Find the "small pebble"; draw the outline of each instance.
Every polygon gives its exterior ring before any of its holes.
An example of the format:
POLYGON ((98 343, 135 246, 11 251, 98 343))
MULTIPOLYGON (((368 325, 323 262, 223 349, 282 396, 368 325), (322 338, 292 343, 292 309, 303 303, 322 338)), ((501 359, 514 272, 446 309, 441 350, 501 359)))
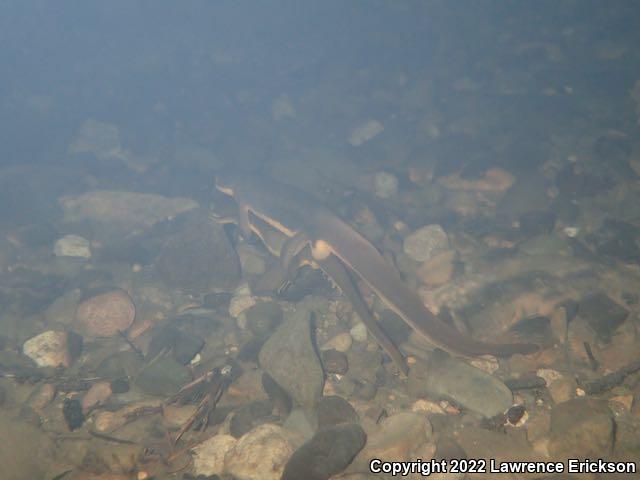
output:
POLYGON ((389 198, 395 196, 398 192, 398 187, 399 183, 397 178, 393 175, 389 173, 385 172, 380 172, 375 175, 374 179, 374 183, 375 195, 380 198, 384 199, 389 198))
POLYGON ((521 426, 524 422, 521 423, 521 420, 525 417, 526 411, 524 405, 515 405, 508 409, 506 415, 506 419, 509 424, 515 426, 521 426))
POLYGON ((54 246, 54 254, 58 257, 75 257, 89 259, 91 256, 90 242, 86 239, 77 235, 67 235, 57 240, 54 246))
POLYGON ((366 342, 368 334, 367 329, 363 322, 359 322, 350 329, 350 334, 353 339, 357 342, 366 342))

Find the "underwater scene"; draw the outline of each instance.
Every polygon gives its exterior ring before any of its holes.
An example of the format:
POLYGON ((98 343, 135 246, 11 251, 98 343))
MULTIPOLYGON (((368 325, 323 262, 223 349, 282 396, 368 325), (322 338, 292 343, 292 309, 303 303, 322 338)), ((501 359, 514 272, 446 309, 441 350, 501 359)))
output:
POLYGON ((577 479, 640 479, 640 2, 576 0, 272 0, 268 1, 194 0, 5 0, 0 7, 0 480, 158 480, 577 479))

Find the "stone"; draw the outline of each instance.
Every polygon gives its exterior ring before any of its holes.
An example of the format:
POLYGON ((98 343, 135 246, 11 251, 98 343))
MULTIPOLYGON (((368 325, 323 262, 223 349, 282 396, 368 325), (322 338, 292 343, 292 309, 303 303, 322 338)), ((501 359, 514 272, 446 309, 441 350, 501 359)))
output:
POLYGON ((547 384, 547 388, 555 404, 559 404, 567 401, 575 397, 577 385, 576 380, 564 376, 547 384))
POLYGON ((256 301, 252 295, 248 294, 239 294, 232 297, 229 303, 229 312, 230 316, 234 318, 238 318, 244 311, 255 305, 256 301))
POLYGON ((171 404, 163 406, 162 411, 163 419, 166 426, 172 429, 176 428, 181 429, 197 412, 197 405, 187 405, 171 404))
POLYGON ((73 325, 75 330, 90 338, 115 336, 129 328, 135 319, 136 311, 135 305, 127 292, 121 289, 116 289, 93 296, 81 302, 76 309, 73 325))
POLYGON ((104 231, 109 235, 116 238, 123 234, 129 234, 135 230, 147 229, 159 222, 174 217, 179 214, 198 207, 198 203, 191 199, 179 197, 169 198, 154 194, 105 190, 94 190, 75 196, 63 196, 58 201, 64 212, 64 222, 82 222, 87 221, 104 231))
POLYGON ((110 382, 106 382, 98 382, 92 385, 82 399, 82 410, 85 415, 94 408, 100 405, 103 405, 112 394, 113 393, 111 387, 110 382))
POLYGON ((366 434, 358 424, 345 424, 333 426, 320 430, 308 441, 295 451, 287 463, 283 473, 282 480, 326 480, 345 469, 350 463, 358 452, 364 447, 366 440, 366 434))
POLYGON ((339 396, 332 395, 323 397, 318 401, 317 409, 318 425, 322 428, 343 424, 358 423, 359 419, 357 413, 351 404, 346 400, 339 396))
POLYGON ((237 439, 259 425, 273 421, 272 413, 273 405, 271 401, 265 400, 258 400, 242 406, 235 411, 229 423, 229 433, 237 439))
POLYGON ((403 461, 414 460, 418 458, 426 459, 420 455, 421 447, 431 439, 432 435, 431 425, 425 416, 417 413, 409 412, 400 412, 386 418, 372 431, 367 431, 367 443, 354 459, 347 471, 351 473, 360 472, 369 472, 369 463, 373 457, 385 461, 403 461))
POLYGON ((498 462, 523 461, 540 461, 549 460, 548 456, 543 456, 535 451, 524 436, 517 433, 517 430, 512 429, 508 429, 506 433, 498 431, 489 430, 471 425, 469 425, 455 432, 455 440, 466 454, 468 458, 473 458, 494 459, 498 462))
POLYGON ((50 330, 35 336, 26 341, 23 345, 23 353, 30 358, 40 367, 57 367, 61 365, 65 367, 69 367, 72 361, 72 357, 70 353, 68 341, 69 337, 67 332, 55 331, 50 330))
POLYGON ((188 364, 202 349, 204 345, 204 339, 198 336, 185 332, 170 324, 159 330, 152 338, 147 351, 147 357, 153 358, 164 351, 170 351, 175 360, 184 365, 188 364))
POLYGON ((259 364, 289 395, 296 405, 309 408, 314 407, 318 399, 322 396, 324 380, 323 370, 312 341, 311 334, 311 315, 308 310, 299 308, 283 322, 269 339, 264 344, 259 354, 259 364))
POLYGON ((242 272, 246 275, 262 275, 266 270, 266 263, 254 245, 243 244, 236 247, 236 249, 241 265, 242 272))
POLYGON ((179 289, 191 294, 200 294, 207 293, 212 289, 230 290, 236 287, 240 279, 241 270, 238 256, 222 226, 211 221, 208 217, 208 213, 201 208, 185 214, 180 231, 169 238, 162 248, 155 263, 156 268, 160 277, 167 286, 179 289))
POLYGON ((181 387, 191 381, 192 377, 188 369, 178 362, 171 358, 161 358, 156 361, 148 365, 141 370, 135 380, 136 386, 146 393, 151 395, 164 396, 169 396, 176 393, 181 387))
POLYGON ((333 337, 326 342, 322 345, 321 350, 335 350, 339 352, 345 353, 351 348, 352 342, 352 338, 349 332, 342 332, 333 337))
POLYGON ((225 455, 225 472, 232 475, 238 480, 280 480, 286 463, 293 452, 293 448, 288 438, 288 433, 281 427, 271 424, 263 424, 242 436, 225 455))
POLYGON ((612 300, 606 295, 602 293, 596 293, 586 297, 579 302, 579 306, 578 317, 584 320, 590 326, 600 339, 606 342, 610 341, 612 335, 618 327, 622 325, 626 319, 629 313, 626 309, 612 300))
POLYGON ((326 373, 344 375, 348 370, 348 359, 345 353, 333 349, 321 351, 321 358, 323 367, 326 373))
POLYGON ((357 322, 350 330, 351 337, 357 342, 366 342, 368 338, 368 333, 366 325, 362 322, 357 322))
POLYGON ((259 302, 246 310, 245 314, 247 327, 257 338, 265 338, 274 331, 277 326, 283 320, 283 312, 281 306, 274 302, 259 302))
POLYGON ((552 199, 548 196, 547 191, 549 184, 548 180, 541 175, 527 175, 522 178, 517 179, 506 192, 500 201, 497 207, 497 213, 501 216, 510 219, 517 219, 526 214, 532 212, 546 211, 551 204, 552 199))
POLYGON ((380 134, 384 129, 383 124, 376 120, 372 119, 365 122, 354 129, 350 135, 348 141, 353 146, 360 146, 380 134))
POLYGON ((347 352, 348 364, 348 372, 336 385, 336 393, 348 398, 355 397, 361 400, 372 400, 375 396, 377 392, 379 380, 382 370, 382 352, 378 349, 372 351, 352 348, 347 352))
POLYGON ((143 359, 139 354, 131 350, 126 350, 128 351, 117 352, 105 358, 96 368, 96 375, 103 378, 114 379, 125 377, 134 377, 143 365, 143 359))
POLYGON ((0 414, 0 430, 5 440, 0 449, 0 463, 2 467, 2 480, 16 480, 50 478, 50 468, 56 457, 54 442, 48 435, 44 435, 41 429, 29 425, 22 421, 16 421, 3 414, 0 414))
POLYGON ((374 177, 374 187, 375 195, 380 198, 385 199, 390 198, 398 194, 398 190, 399 182, 396 176, 386 172, 378 172, 374 177))
POLYGON ((420 281, 426 286, 433 287, 442 285, 450 281, 453 275, 455 268, 455 264, 456 252, 453 250, 446 250, 435 255, 430 259, 425 262, 417 269, 416 274, 420 281))
POLYGON ((554 456, 560 458, 603 458, 612 451, 615 432, 615 422, 611 411, 605 401, 589 398, 577 398, 558 405, 551 411, 551 430, 549 440, 549 452, 554 456))
POLYGON ((195 475, 211 476, 212 475, 221 475, 224 471, 225 456, 237 444, 237 439, 229 435, 219 434, 212 437, 193 448, 194 470, 195 475))
POLYGON ((409 392, 414 396, 429 396, 438 399, 453 400, 456 404, 490 418, 505 412, 513 404, 513 394, 505 384, 493 376, 443 352, 435 350, 431 355, 428 363, 418 362, 411 367, 408 382, 409 392))
POLYGON ((424 262, 432 258, 437 254, 449 249, 449 240, 447 234, 440 225, 434 224, 422 227, 409 235, 404 239, 403 246, 404 253, 408 255, 413 260, 419 262, 424 262))
POLYGON ((33 391, 30 394, 25 404, 36 411, 41 411, 53 401, 56 395, 57 391, 56 387, 50 383, 45 383, 35 387, 33 391))
POLYGON ((289 415, 283 424, 283 427, 288 431, 292 433, 292 440, 298 440, 294 442, 296 448, 313 437, 318 428, 318 416, 315 411, 311 410, 298 408, 291 411, 289 415))
POLYGON ((58 257, 75 257, 89 259, 91 256, 90 242, 83 237, 76 235, 65 235, 56 241, 54 245, 54 254, 58 257))

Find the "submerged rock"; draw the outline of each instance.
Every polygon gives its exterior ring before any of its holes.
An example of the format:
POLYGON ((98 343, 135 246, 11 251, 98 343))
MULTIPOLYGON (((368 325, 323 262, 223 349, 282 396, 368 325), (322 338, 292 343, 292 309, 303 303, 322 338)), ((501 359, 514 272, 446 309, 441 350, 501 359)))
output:
POLYGON ((282 320, 283 316, 282 308, 276 302, 260 302, 248 308, 245 312, 247 328, 258 338, 263 338, 269 335, 282 320))
POLYGON ((629 312, 606 295, 602 293, 595 293, 585 298, 579 302, 579 306, 578 317, 584 320, 590 326, 600 339, 606 342, 610 341, 615 330, 623 324, 628 316, 629 312))
POLYGON ((318 403, 317 409, 318 423, 321 428, 343 424, 357 423, 359 419, 357 413, 351 404, 346 400, 339 396, 332 395, 330 396, 322 397, 318 403))
POLYGON ((77 196, 65 196, 60 198, 59 202, 64 212, 64 221, 69 222, 82 222, 87 221, 116 237, 120 234, 125 233, 129 234, 132 230, 141 229, 146 229, 161 221, 175 216, 183 212, 196 208, 198 204, 193 200, 179 197, 169 198, 153 194, 105 190, 93 190, 77 196))
POLYGON ((239 408, 234 414, 229 425, 229 432, 233 437, 238 438, 245 434, 257 426, 273 420, 272 414, 273 404, 270 400, 261 400, 250 403, 239 408))
POLYGON ((409 373, 409 389, 413 396, 421 396, 426 395, 441 399, 453 400, 456 404, 490 418, 505 412, 513 404, 513 394, 503 382, 481 370, 476 368, 441 351, 434 351, 427 364, 418 363, 413 366, 409 373))
POLYGON ((50 478, 49 467, 54 461, 56 448, 52 438, 48 435, 43 434, 42 430, 19 421, 12 420, 5 415, 0 415, 0 429, 4 440, 0 449, 0 463, 2 467, 2 480, 16 480, 50 478))
POLYGON ((432 427, 425 416, 417 413, 407 412, 401 412, 388 417, 381 422, 374 431, 368 431, 366 445, 358 454, 349 468, 348 472, 369 472, 369 463, 373 457, 385 461, 399 461, 414 460, 418 458, 426 458, 423 454, 424 446, 432 437, 432 427))
POLYGON ((399 181, 395 176, 389 173, 385 172, 380 172, 375 175, 374 180, 374 190, 377 197, 385 199, 395 196, 398 192, 399 181))
POLYGON ((237 439, 229 435, 220 434, 212 437, 198 445, 193 449, 194 459, 194 474, 199 475, 209 476, 214 475, 221 475, 224 471, 224 461, 226 453, 233 448, 237 442, 237 439))
POLYGON ((54 254, 59 257, 76 257, 88 259, 91 255, 90 242, 83 237, 76 235, 67 235, 57 240, 54 246, 54 254))
POLYGON ((72 347, 70 340, 70 336, 68 332, 54 331, 46 331, 26 341, 23 346, 23 353, 34 361, 40 367, 57 367, 61 365, 68 368, 73 360, 72 347))
POLYGON ((204 340, 199 337, 185 332, 172 325, 169 325, 159 330, 152 338, 148 348, 147 357, 153 358, 164 351, 170 351, 175 360, 184 365, 188 363, 200 352, 204 345, 204 340))
POLYGON ((370 119, 353 129, 348 140, 352 146, 360 146, 380 134, 384 129, 383 124, 376 120, 370 119))
POLYGON ((285 320, 263 346, 259 355, 260 366, 289 394, 296 404, 305 407, 313 407, 322 395, 324 380, 322 367, 311 339, 311 316, 309 311, 305 309, 298 309, 295 313, 285 320))
POLYGON ((185 384, 189 382, 192 378, 188 369, 176 361, 170 358, 161 358, 142 369, 138 375, 135 381, 136 386, 149 395, 168 396, 174 394, 185 384))
POLYGON ((232 290, 240 280, 240 263, 236 252, 230 242, 222 226, 214 223, 208 217, 208 213, 199 210, 190 215, 185 221, 181 231, 170 238, 165 244, 156 260, 156 268, 163 281, 170 287, 177 288, 192 293, 206 293, 215 288, 225 290, 232 290))
POLYGON ((417 230, 405 238, 403 246, 404 252, 413 260, 419 262, 424 262, 430 259, 437 254, 449 249, 449 242, 447 234, 440 225, 428 225, 417 230))
POLYGON ((294 452, 285 467, 282 480, 297 480, 301 479, 312 480, 328 480, 331 476, 340 472, 348 466, 358 452, 364 447, 366 440, 366 434, 358 424, 344 424, 329 427, 318 431, 313 437, 294 452))
POLYGON ((78 306, 75 315, 74 328, 85 336, 90 338, 115 336, 129 328, 135 319, 136 311, 133 301, 127 292, 121 289, 115 289, 110 291, 93 296, 81 302, 78 306))
POLYGON ((612 451, 615 432, 615 424, 613 415, 606 403, 595 399, 580 398, 565 402, 555 407, 551 413, 551 430, 549 446, 550 453, 558 458, 599 458, 604 457, 612 451))
POLYGON ((280 480, 286 463, 293 451, 293 447, 289 441, 287 432, 281 427, 271 424, 263 424, 242 436, 225 455, 225 471, 239 480, 280 480))

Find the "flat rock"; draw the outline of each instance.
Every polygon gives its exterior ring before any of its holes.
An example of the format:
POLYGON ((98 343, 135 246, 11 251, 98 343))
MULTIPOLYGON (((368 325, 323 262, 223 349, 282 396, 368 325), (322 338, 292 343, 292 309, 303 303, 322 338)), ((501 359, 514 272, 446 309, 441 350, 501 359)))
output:
POLYGON ((200 209, 188 214, 180 231, 167 240, 155 262, 158 273, 167 286, 196 294, 206 293, 212 289, 230 290, 236 287, 240 278, 240 264, 238 256, 227 236, 222 226, 211 221, 205 211, 200 209))
POLYGON ((188 369, 178 362, 171 358, 161 358, 142 369, 136 378, 135 382, 136 386, 146 393, 151 395, 168 396, 176 393, 181 387, 192 379, 188 369))
POLYGON ((503 382, 481 370, 474 367, 443 352, 434 351, 427 363, 418 362, 411 369, 409 373, 409 391, 414 396, 429 396, 439 399, 451 400, 461 406, 490 418, 496 415, 504 413, 513 403, 513 396, 511 391, 503 382))
POLYGON ((312 438, 297 449, 286 464, 283 475, 281 480, 297 480, 301 479, 314 480, 328 480, 331 476, 340 472, 348 466, 358 452, 364 447, 366 440, 366 434, 358 424, 344 424, 329 427, 318 431, 312 438))
POLYGON ((88 221, 109 231, 116 237, 116 232, 129 233, 133 230, 140 229, 144 230, 163 220, 173 217, 183 212, 196 208, 198 204, 194 200, 180 197, 170 198, 154 194, 106 190, 94 190, 75 196, 64 196, 59 199, 59 203, 64 212, 64 221, 69 222, 81 222, 88 221))
POLYGON ((297 405, 308 408, 314 407, 318 399, 322 396, 324 381, 324 377, 322 367, 311 339, 311 316, 309 311, 305 309, 299 309, 285 320, 263 346, 259 355, 259 364, 289 395, 297 405))

